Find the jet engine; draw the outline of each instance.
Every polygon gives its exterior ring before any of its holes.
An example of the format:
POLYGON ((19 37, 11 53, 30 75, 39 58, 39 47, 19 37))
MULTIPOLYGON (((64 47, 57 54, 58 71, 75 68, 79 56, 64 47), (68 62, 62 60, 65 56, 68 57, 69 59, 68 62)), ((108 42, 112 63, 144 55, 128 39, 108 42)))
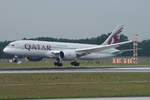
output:
POLYGON ((40 61, 44 58, 40 57, 28 57, 26 58, 30 61, 40 61))
POLYGON ((66 60, 73 60, 77 58, 77 55, 75 51, 73 50, 63 50, 65 51, 60 51, 60 54, 59 55, 61 59, 66 60))

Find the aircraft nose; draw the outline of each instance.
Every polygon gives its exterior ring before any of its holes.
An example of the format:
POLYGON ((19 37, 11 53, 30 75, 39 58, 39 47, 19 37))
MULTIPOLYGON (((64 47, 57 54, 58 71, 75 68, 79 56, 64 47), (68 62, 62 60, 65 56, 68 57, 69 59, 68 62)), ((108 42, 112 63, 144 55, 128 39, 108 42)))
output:
POLYGON ((3 50, 4 53, 8 53, 8 48, 6 46, 3 50))

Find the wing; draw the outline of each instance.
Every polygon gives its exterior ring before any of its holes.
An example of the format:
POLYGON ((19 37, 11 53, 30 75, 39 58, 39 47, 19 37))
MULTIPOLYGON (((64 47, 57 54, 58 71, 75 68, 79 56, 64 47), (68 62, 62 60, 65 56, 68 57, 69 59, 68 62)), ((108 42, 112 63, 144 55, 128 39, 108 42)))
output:
POLYGON ((107 49, 119 47, 118 46, 125 44, 133 42, 131 41, 125 41, 127 42, 122 42, 108 45, 101 45, 88 48, 86 48, 76 49, 76 53, 81 56, 83 55, 90 54, 90 53, 102 51, 107 49))
POLYGON ((58 50, 51 50, 51 51, 46 53, 46 56, 50 58, 54 58, 59 57, 60 51, 58 50))
MULTIPOLYGON (((133 49, 128 49, 124 50, 119 50, 115 52, 112 52, 117 55, 120 54, 127 52, 131 52, 129 51, 133 52, 135 50, 133 49)), ((136 50, 141 50, 141 48, 139 48, 136 50)))

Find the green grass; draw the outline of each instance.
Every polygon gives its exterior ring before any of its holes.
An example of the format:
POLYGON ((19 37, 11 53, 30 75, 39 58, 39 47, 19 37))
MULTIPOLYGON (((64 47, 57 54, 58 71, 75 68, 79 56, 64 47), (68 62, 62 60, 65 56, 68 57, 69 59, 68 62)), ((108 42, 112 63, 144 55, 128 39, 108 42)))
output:
POLYGON ((110 96, 108 97, 119 96, 150 96, 150 74, 149 72, 145 73, 141 72, 135 73, 136 72, 130 73, 132 72, 116 73, 110 72, 108 73, 45 73, 35 74, 37 73, 31 74, 0 74, 0 99, 2 100, 7 99, 5 100, 32 98, 57 98, 62 97, 60 98, 73 97, 103 97, 110 96))
MULTIPOLYGON (((78 61, 82 64, 79 66, 85 67, 83 66, 89 67, 93 66, 98 67, 96 66, 100 67, 119 66, 119 67, 122 66, 138 66, 136 65, 141 66, 149 66, 150 64, 150 58, 139 58, 139 63, 137 64, 112 64, 112 58, 106 58, 108 59, 93 60, 88 61, 90 60, 80 61, 78 61)), ((53 62, 55 61, 47 60, 42 60, 44 61, 36 62, 30 62, 24 61, 23 63, 19 64, 4 62, 0 62, 0 68, 37 68, 44 67, 46 68, 57 67, 53 65, 53 62)), ((73 67, 75 66, 71 66, 70 63, 70 62, 63 61, 64 66, 62 67, 73 67)))

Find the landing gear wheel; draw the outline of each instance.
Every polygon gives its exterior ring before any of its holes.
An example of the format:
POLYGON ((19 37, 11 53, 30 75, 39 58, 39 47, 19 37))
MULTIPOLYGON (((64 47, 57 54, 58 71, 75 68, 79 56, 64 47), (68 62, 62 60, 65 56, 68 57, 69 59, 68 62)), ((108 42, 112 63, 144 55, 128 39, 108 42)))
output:
POLYGON ((12 62, 17 63, 18 62, 18 58, 19 57, 15 56, 12 58, 12 62))
POLYGON ((60 58, 56 58, 56 62, 54 62, 54 65, 57 66, 63 66, 62 62, 61 64, 61 59, 60 58))
POLYGON ((10 60, 8 61, 11 63, 21 64, 22 62, 17 58, 19 57, 15 56, 10 60))
POLYGON ((63 64, 59 62, 54 62, 54 65, 57 66, 63 66, 63 64))
POLYGON ((74 61, 74 62, 69 63, 74 66, 79 66, 81 64, 79 63, 74 61))

